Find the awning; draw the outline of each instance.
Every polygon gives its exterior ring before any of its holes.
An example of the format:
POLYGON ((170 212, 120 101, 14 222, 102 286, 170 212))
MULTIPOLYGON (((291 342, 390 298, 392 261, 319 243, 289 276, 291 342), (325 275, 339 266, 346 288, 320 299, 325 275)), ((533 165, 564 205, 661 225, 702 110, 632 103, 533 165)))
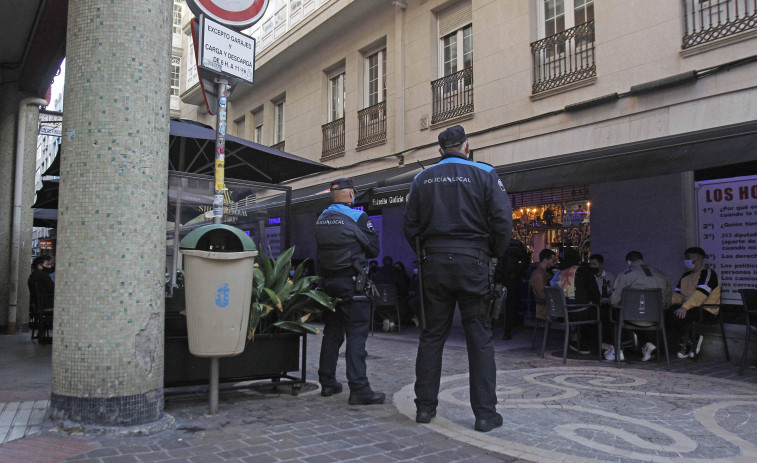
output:
POLYGON ((51 180, 43 180, 43 187, 36 192, 36 198, 35 202, 31 207, 35 209, 57 209, 59 189, 59 179, 53 179, 51 180))
MULTIPOLYGON (((332 170, 329 166, 237 137, 226 135, 225 176, 230 178, 276 184, 310 174, 332 170)), ((170 125, 169 160, 169 169, 206 175, 214 175, 216 133, 214 129, 196 122, 184 120, 171 120, 170 125)))
MULTIPOLYGON (((331 170, 330 166, 249 141, 238 137, 226 135, 225 177, 235 179, 268 183, 278 183, 311 174, 331 170)), ((174 119, 170 121, 169 158, 169 169, 214 176, 215 148, 215 130, 205 125, 192 121, 174 119), (183 156, 180 148, 184 146, 183 156)), ((60 159, 61 151, 59 146, 57 156, 42 176, 60 176, 60 159)))
POLYGON ((529 191, 562 186, 603 183, 664 175, 711 168, 757 160, 757 120, 744 123, 608 147, 501 166, 497 170, 508 192, 529 191))

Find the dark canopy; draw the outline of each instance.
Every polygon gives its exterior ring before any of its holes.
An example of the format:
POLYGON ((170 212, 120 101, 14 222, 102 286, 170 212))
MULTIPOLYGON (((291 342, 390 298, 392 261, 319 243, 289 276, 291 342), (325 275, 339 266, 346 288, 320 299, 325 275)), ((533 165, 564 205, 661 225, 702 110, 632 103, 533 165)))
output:
MULTIPOLYGON (((268 183, 278 183, 311 174, 331 170, 329 166, 246 140, 235 136, 226 135, 225 176, 230 178, 268 183)), ((203 124, 185 120, 171 120, 170 128, 169 169, 186 172, 208 175, 214 175, 216 130, 203 124), (182 156, 182 140, 184 145, 184 155, 182 156)))

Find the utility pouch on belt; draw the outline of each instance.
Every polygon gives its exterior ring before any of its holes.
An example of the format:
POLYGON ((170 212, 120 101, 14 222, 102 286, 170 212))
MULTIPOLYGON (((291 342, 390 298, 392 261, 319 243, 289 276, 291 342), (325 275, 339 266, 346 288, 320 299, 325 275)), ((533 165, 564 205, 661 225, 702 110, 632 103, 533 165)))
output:
POLYGON ((355 289, 356 293, 360 294, 364 294, 366 288, 367 278, 368 269, 360 264, 356 259, 353 263, 353 267, 357 272, 355 276, 355 289))

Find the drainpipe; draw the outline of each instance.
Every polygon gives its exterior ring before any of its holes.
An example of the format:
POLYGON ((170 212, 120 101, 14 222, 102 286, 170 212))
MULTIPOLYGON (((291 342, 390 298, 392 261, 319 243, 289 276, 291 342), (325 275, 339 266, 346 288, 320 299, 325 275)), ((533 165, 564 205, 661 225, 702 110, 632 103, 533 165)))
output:
POLYGON ((11 252, 10 273, 10 286, 8 320, 8 333, 12 334, 16 332, 18 294, 19 262, 20 246, 22 195, 23 175, 27 105, 46 106, 49 102, 40 98, 24 98, 19 102, 17 133, 17 140, 14 185, 11 252))

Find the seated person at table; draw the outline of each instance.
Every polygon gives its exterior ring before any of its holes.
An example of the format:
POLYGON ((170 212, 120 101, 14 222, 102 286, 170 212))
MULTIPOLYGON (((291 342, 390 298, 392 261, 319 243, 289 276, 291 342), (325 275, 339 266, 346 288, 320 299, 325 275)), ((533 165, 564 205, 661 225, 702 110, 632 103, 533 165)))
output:
POLYGON ((666 327, 670 331, 672 339, 679 344, 678 358, 692 358, 700 353, 703 339, 703 335, 697 335, 693 332, 692 323, 700 319, 700 312, 704 321, 711 321, 716 319, 719 309, 721 291, 717 274, 714 270, 705 267, 704 262, 706 255, 704 250, 699 247, 692 247, 685 250, 684 266, 688 269, 682 276, 673 293, 672 300, 673 305, 666 313, 666 327))
MULTIPOLYGON (((620 274, 614 282, 611 302, 613 306, 619 306, 621 303, 622 291, 625 288, 638 289, 654 289, 658 288, 662 290, 662 307, 669 307, 672 293, 668 279, 663 273, 651 267, 644 262, 642 253, 635 251, 631 251, 626 256, 626 262, 629 268, 620 274)), ((646 336, 643 340, 644 332, 639 331, 639 338, 643 342, 642 353, 642 361, 648 361, 657 347, 646 339, 646 336)), ((639 322, 640 327, 645 322, 639 322)))
POLYGON ((546 320, 546 314, 545 297, 544 287, 549 285, 552 270, 557 264, 557 256, 555 252, 550 249, 543 249, 539 254, 539 261, 538 265, 532 272, 529 282, 530 287, 534 294, 535 302, 535 315, 537 319, 546 320))
MULTIPOLYGON (((559 276, 559 284, 565 295, 567 304, 599 304, 601 296, 595 280, 593 270, 586 264, 579 265, 580 259, 578 252, 571 248, 566 248, 564 252, 563 269, 559 276)), ((593 326, 579 326, 574 337, 574 342, 570 346, 571 350, 586 354, 596 349, 597 343, 595 330, 593 326)), ((567 309, 576 311, 569 315, 572 321, 592 319, 595 312, 591 310, 575 310, 570 307, 567 309)))

